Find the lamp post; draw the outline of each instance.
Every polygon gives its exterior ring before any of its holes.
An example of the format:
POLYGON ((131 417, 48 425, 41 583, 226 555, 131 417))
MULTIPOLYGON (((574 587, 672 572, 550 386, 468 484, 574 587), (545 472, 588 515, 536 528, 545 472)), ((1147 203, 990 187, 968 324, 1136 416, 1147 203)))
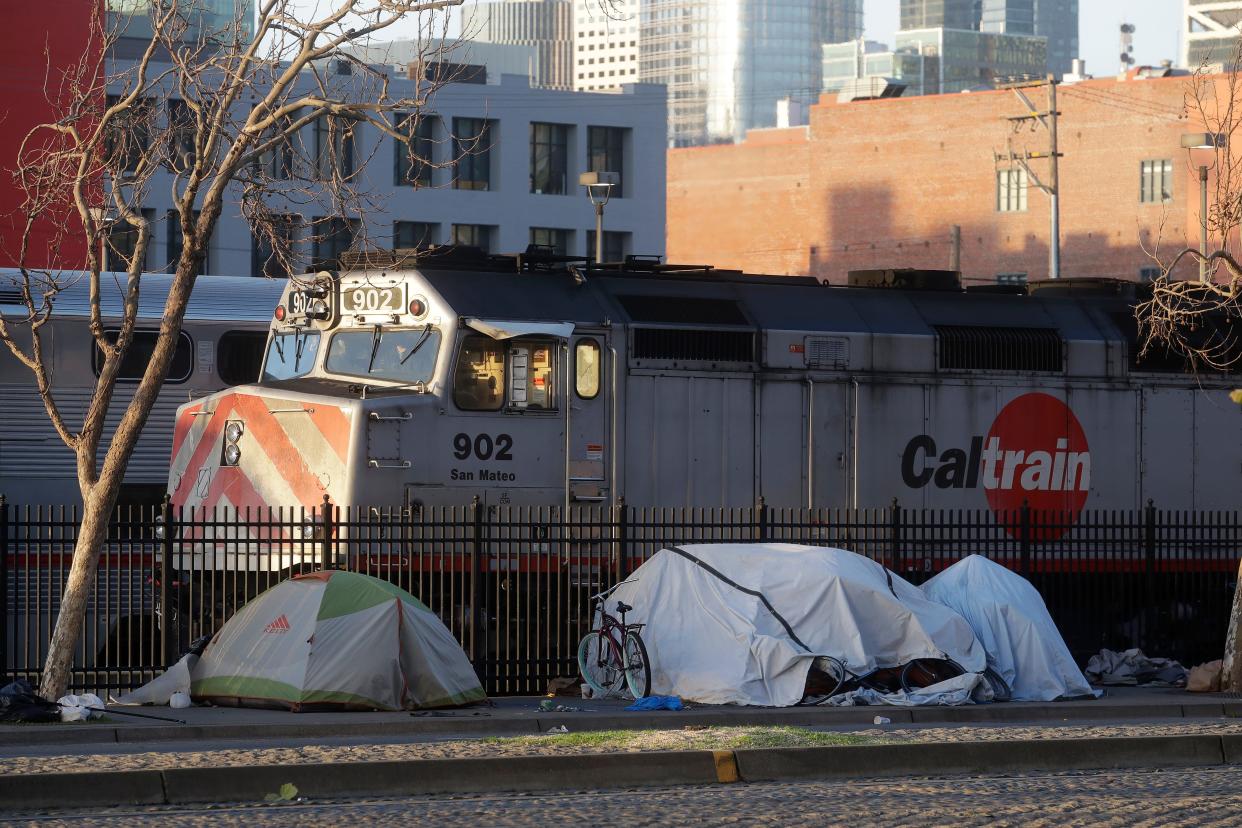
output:
MULTIPOLYGON (((1198 167, 1200 190, 1200 269, 1199 280, 1204 283, 1208 280, 1207 247, 1208 214, 1207 203, 1208 166, 1201 163, 1198 167)), ((1204 149, 1220 150, 1227 146, 1227 136, 1222 133, 1201 132, 1184 134, 1181 138, 1181 146, 1187 150, 1204 149)))
POLYGON ((596 220, 595 237, 595 263, 603 263, 603 219, 604 207, 608 202, 612 188, 619 183, 619 174, 612 172, 582 172, 579 177, 579 184, 586 188, 589 199, 594 208, 596 220))

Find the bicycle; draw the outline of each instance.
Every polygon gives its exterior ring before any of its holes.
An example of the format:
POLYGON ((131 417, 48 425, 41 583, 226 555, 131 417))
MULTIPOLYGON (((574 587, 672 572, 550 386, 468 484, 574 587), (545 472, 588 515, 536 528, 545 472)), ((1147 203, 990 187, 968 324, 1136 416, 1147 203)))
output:
POLYGON ((604 697, 621 691, 622 685, 626 685, 635 699, 645 698, 650 693, 651 675, 650 663, 640 631, 644 624, 627 624, 624 616, 634 608, 618 600, 616 610, 621 615, 620 620, 607 612, 605 599, 625 581, 592 597, 600 618, 599 626, 582 638, 578 650, 578 664, 584 679, 598 697, 604 697))

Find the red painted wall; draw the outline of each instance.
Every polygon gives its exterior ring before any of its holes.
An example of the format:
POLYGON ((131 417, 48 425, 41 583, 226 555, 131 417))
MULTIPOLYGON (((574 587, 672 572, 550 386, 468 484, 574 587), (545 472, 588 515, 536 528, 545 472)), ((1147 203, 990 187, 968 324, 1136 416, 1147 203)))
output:
MULTIPOLYGON (((0 266, 16 266, 25 216, 21 214, 22 195, 13 178, 21 145, 29 130, 38 124, 57 120, 60 109, 55 102, 66 70, 77 65, 89 48, 99 49, 99 38, 91 38, 92 10, 99 7, 100 0, 23 0, 5 4, 0 30, 0 266)), ((51 217, 37 225, 26 262, 29 266, 82 267, 86 247, 80 233, 64 233, 59 242, 53 240, 56 224, 74 228, 63 216, 51 217)))

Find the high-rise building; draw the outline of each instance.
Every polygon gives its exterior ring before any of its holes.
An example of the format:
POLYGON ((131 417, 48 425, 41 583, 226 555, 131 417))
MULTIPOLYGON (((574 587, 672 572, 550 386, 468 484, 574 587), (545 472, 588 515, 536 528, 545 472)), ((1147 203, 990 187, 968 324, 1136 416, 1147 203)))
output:
MULTIPOLYGON (((184 0, 180 4, 187 23, 186 29, 181 39, 192 43, 235 32, 245 41, 253 37, 255 22, 255 0, 184 0)), ((109 26, 122 40, 131 39, 149 41, 152 35, 151 23, 149 14, 150 0, 105 0, 109 26)))
POLYGON ((573 8, 570 0, 489 0, 463 5, 461 29, 463 38, 480 42, 534 47, 536 52, 535 65, 530 68, 531 83, 535 86, 556 89, 574 89, 573 64, 573 8))
POLYGON ((1042 36, 1047 39, 1047 71, 1062 76, 1070 71, 1073 59, 1078 57, 1078 12, 1079 0, 981 0, 979 30, 1012 35, 1042 36))
POLYGON ((622 84, 637 82, 639 65, 640 0, 574 0, 573 7, 573 74, 573 88, 580 91, 617 90, 622 84))
POLYGON ((922 88, 925 94, 951 93, 990 88, 1008 81, 1041 79, 1046 74, 1047 58, 1045 38, 1040 37, 940 28, 900 31, 896 35, 896 51, 921 55, 927 59, 918 67, 923 74, 922 88))
POLYGON ((899 21, 901 30, 936 28, 946 28, 962 30, 978 30, 980 21, 980 0, 901 0, 899 21))
POLYGON ((639 81, 666 84, 669 96, 669 139, 676 146, 740 140, 748 129, 768 127, 776 124, 777 102, 785 98, 806 102, 817 100, 822 84, 822 44, 853 39, 862 32, 862 0, 643 0, 639 36, 639 81))
POLYGON ((1182 65, 1192 69, 1203 65, 1229 62, 1237 47, 1242 21, 1242 0, 1183 0, 1182 65))

